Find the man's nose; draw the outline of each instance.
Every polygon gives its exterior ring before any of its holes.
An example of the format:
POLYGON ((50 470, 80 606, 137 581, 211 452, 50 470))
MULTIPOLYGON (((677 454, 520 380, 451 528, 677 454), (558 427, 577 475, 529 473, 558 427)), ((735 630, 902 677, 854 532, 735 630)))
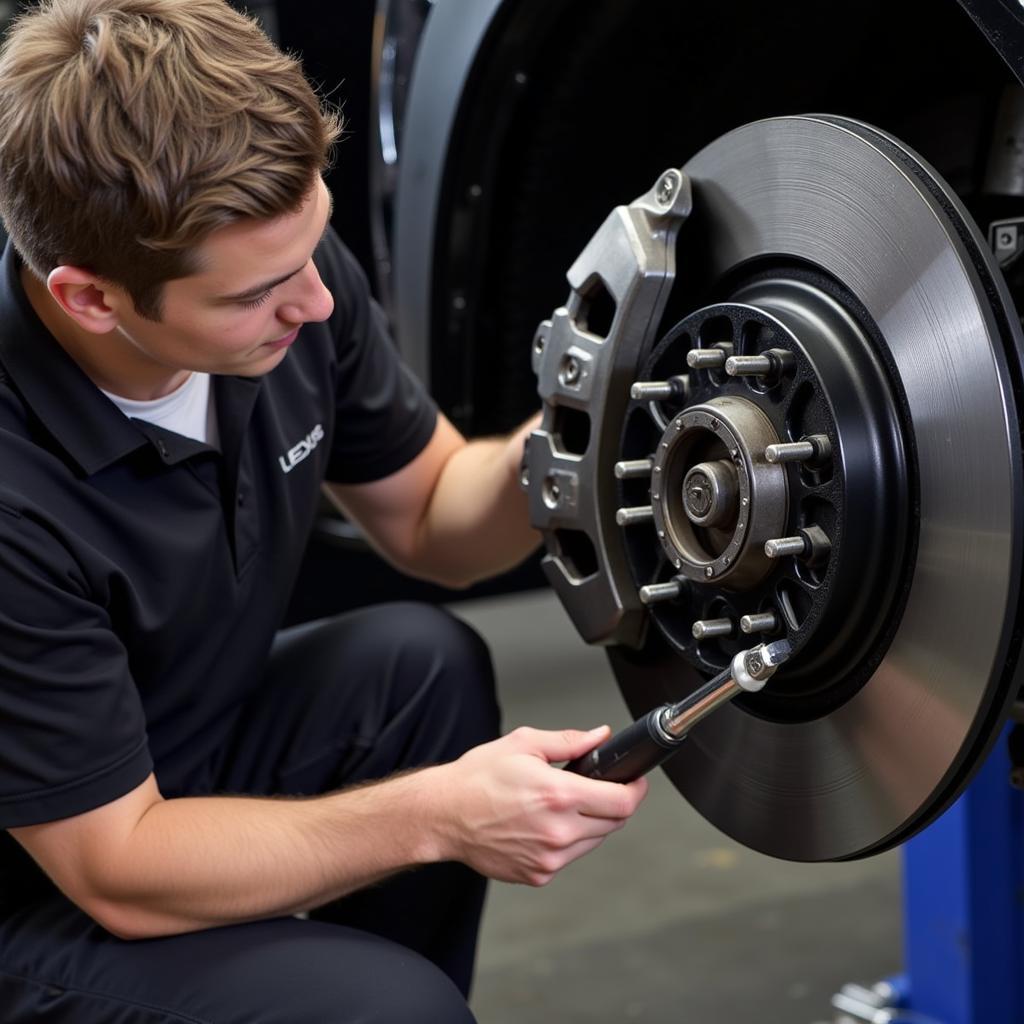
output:
POLYGON ((325 286, 314 264, 311 260, 309 264, 295 280, 296 287, 293 294, 289 295, 287 301, 278 308, 277 314, 280 319, 288 323, 318 322, 327 319, 333 311, 334 303, 332 294, 325 286))

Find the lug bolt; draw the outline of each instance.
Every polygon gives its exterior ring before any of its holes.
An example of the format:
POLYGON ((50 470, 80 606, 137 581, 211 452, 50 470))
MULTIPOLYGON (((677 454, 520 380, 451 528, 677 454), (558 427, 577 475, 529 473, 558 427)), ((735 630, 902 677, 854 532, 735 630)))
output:
POLYGON ((627 507, 618 509, 616 513, 616 523, 620 526, 626 526, 653 521, 654 514, 652 506, 642 506, 640 507, 627 507))
POLYGON ((733 622, 727 618, 709 620, 699 620, 693 623, 692 630, 693 637, 698 640, 730 635, 733 630, 733 622))
POLYGON ((767 446, 764 453, 766 461, 772 464, 795 462, 821 463, 827 461, 831 456, 831 447, 828 436, 821 434, 806 437, 797 442, 772 444, 767 446))
POLYGON ((647 585, 639 588, 639 597, 644 606, 660 602, 677 599, 681 592, 681 586, 676 580, 664 583, 647 585))
POLYGON ((663 382, 636 382, 631 385, 630 396, 633 400, 652 400, 659 401, 685 397, 688 382, 684 376, 674 376, 663 382))
POLYGON ((622 480, 642 478, 650 475, 653 467, 653 459, 647 459, 620 461, 615 464, 614 469, 614 474, 617 479, 622 480))
POLYGON ((740 629, 745 634, 751 634, 761 632, 774 632, 778 626, 778 620, 774 611, 742 616, 740 620, 740 629))

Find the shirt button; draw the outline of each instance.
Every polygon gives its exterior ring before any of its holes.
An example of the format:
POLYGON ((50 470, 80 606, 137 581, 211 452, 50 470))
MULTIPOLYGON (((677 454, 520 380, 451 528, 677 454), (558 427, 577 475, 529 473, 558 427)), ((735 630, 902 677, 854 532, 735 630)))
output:
POLYGON ((158 448, 161 455, 165 458, 167 458, 169 454, 167 446, 164 441, 160 440, 158 443, 158 448))
POLYGON ((245 492, 240 491, 237 496, 237 503, 239 507, 244 506, 245 502, 245 492))

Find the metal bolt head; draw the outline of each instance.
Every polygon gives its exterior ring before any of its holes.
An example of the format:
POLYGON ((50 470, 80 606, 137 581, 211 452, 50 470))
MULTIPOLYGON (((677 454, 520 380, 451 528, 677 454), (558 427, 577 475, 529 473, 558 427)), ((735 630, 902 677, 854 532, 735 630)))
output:
POLYGON ((705 517, 711 509, 712 499, 712 484, 704 473, 692 473, 687 481, 686 491, 684 498, 687 508, 694 516, 701 518, 705 517))
POLYGON ((581 367, 579 361, 576 357, 569 355, 563 361, 559 373, 559 379, 563 386, 572 386, 579 382, 581 375, 581 367))
POLYGON ((662 205, 666 206, 670 205, 674 198, 677 188, 677 182, 675 174, 671 172, 667 172, 659 180, 656 187, 656 197, 658 202, 662 205))
POLYGON ((560 487, 555 477, 549 475, 544 479, 541 491, 543 501, 548 508, 553 509, 557 507, 560 501, 561 493, 560 487))
POLYGON ((705 577, 709 578, 713 577, 715 572, 714 567, 709 565, 705 569, 705 577))

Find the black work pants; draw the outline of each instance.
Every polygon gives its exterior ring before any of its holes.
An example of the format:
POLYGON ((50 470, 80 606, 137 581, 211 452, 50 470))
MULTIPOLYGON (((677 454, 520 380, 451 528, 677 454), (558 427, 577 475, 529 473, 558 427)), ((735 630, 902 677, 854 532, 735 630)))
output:
MULTIPOLYGON (((0 925, 0 1021, 64 1024, 332 1024, 473 1021, 466 1006, 485 880, 460 864, 437 864, 406 873, 310 913, 308 921, 287 917, 132 943, 112 937, 62 897, 56 895, 20 911, 0 925)), ((489 656, 483 643, 469 628, 438 608, 402 603, 368 609, 286 631, 277 638, 263 687, 241 714, 228 746, 218 757, 216 790, 223 793, 311 795, 384 776, 406 767, 447 761, 498 734, 498 721, 489 656)))

